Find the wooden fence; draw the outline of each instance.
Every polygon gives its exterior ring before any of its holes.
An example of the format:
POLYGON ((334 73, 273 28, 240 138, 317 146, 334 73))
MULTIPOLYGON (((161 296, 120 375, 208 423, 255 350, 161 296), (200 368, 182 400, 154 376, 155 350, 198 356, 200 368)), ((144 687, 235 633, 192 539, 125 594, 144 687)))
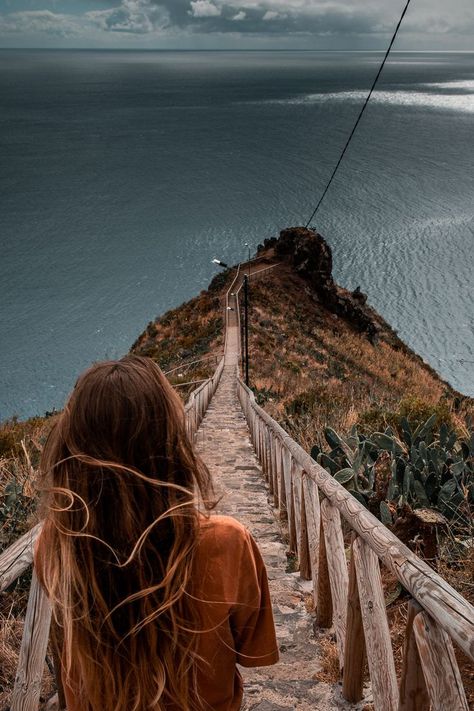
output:
POLYGON ((468 706, 453 647, 452 639, 469 658, 474 660, 474 608, 440 576, 410 550, 298 445, 256 402, 252 392, 239 378, 238 383, 239 398, 247 419, 253 442, 276 508, 288 521, 290 546, 298 555, 301 577, 312 581, 317 626, 325 628, 334 625, 342 677, 342 693, 347 700, 356 702, 362 699, 364 666, 367 659, 376 711, 468 711, 468 706), (388 568, 411 595, 406 626, 403 667, 398 684, 382 585, 380 562, 388 568), (352 533, 348 564, 341 517, 352 533))
POLYGON ((207 380, 195 390, 191 393, 185 406, 186 426, 186 430, 189 437, 192 441, 207 409, 210 401, 218 385, 224 366, 224 357, 222 357, 212 377, 207 380))

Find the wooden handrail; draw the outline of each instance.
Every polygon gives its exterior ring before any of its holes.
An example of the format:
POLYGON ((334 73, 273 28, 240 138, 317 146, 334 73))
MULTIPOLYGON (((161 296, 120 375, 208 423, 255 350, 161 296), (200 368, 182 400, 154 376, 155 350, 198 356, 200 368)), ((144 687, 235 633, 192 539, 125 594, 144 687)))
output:
POLYGON ((311 478, 333 507, 337 509, 350 526, 367 544, 377 556, 394 574, 401 583, 440 626, 459 646, 470 658, 474 660, 474 607, 431 568, 398 539, 395 535, 364 507, 322 467, 309 456, 285 431, 282 427, 256 403, 254 393, 239 379, 238 388, 240 399, 251 431, 255 438, 255 420, 259 419, 303 471, 305 477, 311 478))
POLYGON ((225 357, 222 357, 213 375, 199 386, 196 390, 192 391, 185 406, 185 415, 186 429, 189 439, 193 439, 208 407, 210 401, 217 388, 224 366, 225 357))
POLYGON ((317 625, 325 628, 334 625, 343 681, 342 692, 347 701, 357 702, 363 698, 363 679, 364 657, 368 662, 375 711, 429 711, 467 711, 468 706, 451 639, 474 660, 474 608, 442 578, 411 551, 312 458, 257 404, 253 393, 239 378, 237 382, 239 396, 249 427, 256 452, 280 515, 288 518, 290 546, 297 552, 301 578, 312 579, 317 625), (412 605, 419 605, 419 615, 408 617, 404 663, 399 688, 391 643, 380 570, 380 562, 390 569, 413 596, 412 605), (349 572, 344 544, 341 515, 353 531, 349 572))
POLYGON ((0 593, 7 588, 21 575, 26 571, 33 561, 34 544, 41 530, 42 524, 38 523, 8 548, 0 554, 0 593))
POLYGON ((223 354, 212 354, 192 361, 184 362, 180 365, 173 368, 167 371, 163 371, 163 374, 167 376, 173 373, 178 370, 185 370, 191 366, 204 361, 215 359, 217 363, 219 356, 223 354))

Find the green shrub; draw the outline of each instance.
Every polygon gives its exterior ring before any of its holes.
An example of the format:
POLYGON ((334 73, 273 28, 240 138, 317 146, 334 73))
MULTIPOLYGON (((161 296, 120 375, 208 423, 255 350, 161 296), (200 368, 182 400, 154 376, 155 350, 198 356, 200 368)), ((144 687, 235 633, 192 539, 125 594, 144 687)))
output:
POLYGON ((433 412, 428 419, 415 426, 410 423, 406 417, 399 417, 399 433, 389 426, 383 431, 362 434, 353 426, 349 437, 342 437, 329 427, 325 429, 325 438, 331 450, 323 453, 316 445, 310 454, 361 502, 387 523, 391 522, 391 511, 406 507, 417 508, 432 508, 439 511, 457 527, 465 528, 471 526, 474 507, 474 430, 470 429, 469 436, 461 436, 444 421, 437 425, 442 416, 433 412))

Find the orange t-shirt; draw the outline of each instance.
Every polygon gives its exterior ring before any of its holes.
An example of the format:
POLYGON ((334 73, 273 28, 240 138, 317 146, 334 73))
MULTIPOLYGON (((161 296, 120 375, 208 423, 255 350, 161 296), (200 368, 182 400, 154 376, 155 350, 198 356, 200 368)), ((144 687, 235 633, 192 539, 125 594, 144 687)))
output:
MULTIPOLYGON (((249 667, 275 664, 279 657, 265 565, 256 544, 248 530, 234 518, 215 515, 201 521, 198 544, 195 556, 191 594, 202 600, 202 616, 205 631, 199 634, 197 653, 205 660, 198 668, 198 688, 201 696, 211 711, 236 711, 240 709, 243 692, 242 679, 236 664, 249 667)), ((71 690, 64 679, 68 711, 81 711, 71 690)), ((36 548, 36 563, 41 571, 40 559, 45 552, 36 548)))
POLYGON ((205 617, 216 630, 200 635, 198 652, 210 664, 208 669, 200 669, 198 673, 199 690, 212 711, 233 711, 240 708, 242 697, 242 680, 235 663, 248 667, 272 665, 278 661, 278 651, 266 571, 261 555, 253 538, 244 526, 234 519, 224 516, 213 516, 203 522, 201 528, 201 539, 195 556, 193 594, 209 602, 203 605, 205 617))

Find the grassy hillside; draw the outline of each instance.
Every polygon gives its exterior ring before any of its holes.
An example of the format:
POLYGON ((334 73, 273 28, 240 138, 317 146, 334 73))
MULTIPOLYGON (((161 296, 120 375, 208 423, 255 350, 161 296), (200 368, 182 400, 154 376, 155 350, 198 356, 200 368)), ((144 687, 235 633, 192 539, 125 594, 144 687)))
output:
POLYGON ((211 376, 223 351, 224 341, 223 317, 225 293, 233 277, 233 270, 228 270, 217 274, 207 289, 198 296, 180 306, 165 313, 149 323, 146 329, 137 339, 130 349, 132 353, 153 358, 167 375, 171 383, 176 386, 183 399, 187 399, 188 394, 196 385, 186 385, 186 383, 196 383, 211 376))
POLYGON ((293 270, 285 262, 251 284, 249 321, 250 381, 260 404, 307 449, 316 443, 322 445, 323 429, 328 426, 346 433, 356 423, 364 430, 385 428, 403 414, 416 423, 433 412, 437 413, 440 421, 463 423, 467 414, 473 411, 473 401, 458 394, 400 340, 383 320, 374 314, 379 329, 375 341, 357 329, 350 320, 333 313, 314 297, 306 281, 293 270))

